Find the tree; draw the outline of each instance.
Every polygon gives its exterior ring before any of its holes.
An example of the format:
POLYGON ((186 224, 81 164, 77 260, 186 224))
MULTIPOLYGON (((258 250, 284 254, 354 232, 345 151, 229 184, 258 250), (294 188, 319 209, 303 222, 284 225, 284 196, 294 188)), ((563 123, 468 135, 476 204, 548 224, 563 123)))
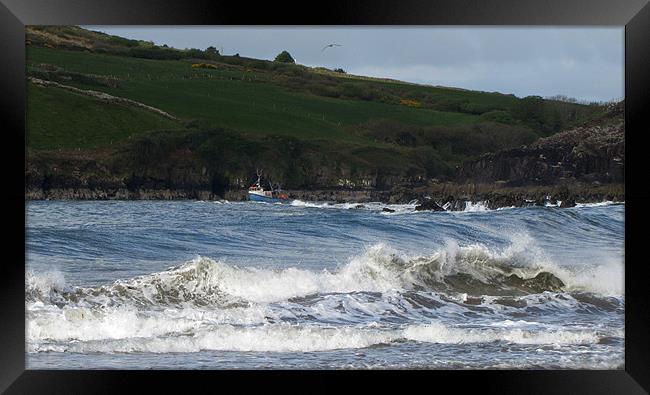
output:
POLYGON ((284 63, 288 63, 295 64, 295 61, 291 55, 290 55, 286 50, 281 52, 281 53, 277 55, 274 61, 284 63))
POLYGON ((516 105, 513 109, 513 115, 517 118, 525 122, 530 121, 542 124, 543 120, 544 100, 539 96, 528 96, 519 100, 516 105))
POLYGON ((206 48, 205 53, 208 57, 213 58, 215 58, 219 56, 220 54, 218 50, 214 47, 212 46, 208 46, 210 47, 206 48))

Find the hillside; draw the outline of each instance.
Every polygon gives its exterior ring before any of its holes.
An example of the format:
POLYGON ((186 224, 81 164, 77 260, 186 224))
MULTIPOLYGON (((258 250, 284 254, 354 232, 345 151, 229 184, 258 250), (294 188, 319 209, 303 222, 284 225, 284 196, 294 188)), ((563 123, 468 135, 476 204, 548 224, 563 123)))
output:
POLYGON ((512 186, 532 184, 545 185, 553 184, 559 181, 575 181, 605 183, 622 183, 624 179, 625 150, 623 108, 623 103, 619 103, 599 118, 572 129, 536 141, 530 145, 486 154, 475 160, 464 163, 458 173, 458 179, 482 183, 500 181, 512 186))
POLYGON ((340 71, 234 56, 221 56, 213 49, 175 49, 71 27, 30 27, 26 30, 28 91, 27 116, 27 190, 30 197, 48 197, 53 190, 68 190, 71 197, 172 197, 221 196, 248 186, 258 168, 263 168, 266 176, 286 189, 365 189, 380 190, 427 185, 432 180, 455 180, 458 168, 490 152, 519 147, 602 115, 602 107, 496 93, 419 85, 390 80, 350 75, 340 71))

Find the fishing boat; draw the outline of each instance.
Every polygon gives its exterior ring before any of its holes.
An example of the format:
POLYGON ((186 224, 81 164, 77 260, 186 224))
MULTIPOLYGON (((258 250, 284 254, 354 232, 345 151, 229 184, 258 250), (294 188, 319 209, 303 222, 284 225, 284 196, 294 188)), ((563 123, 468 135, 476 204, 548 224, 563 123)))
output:
POLYGON ((249 187, 248 193, 248 197, 250 201, 264 202, 269 203, 287 203, 291 201, 287 195, 281 192, 279 188, 275 188, 275 190, 271 184, 271 190, 265 190, 261 185, 261 171, 257 171, 257 181, 253 185, 249 187))

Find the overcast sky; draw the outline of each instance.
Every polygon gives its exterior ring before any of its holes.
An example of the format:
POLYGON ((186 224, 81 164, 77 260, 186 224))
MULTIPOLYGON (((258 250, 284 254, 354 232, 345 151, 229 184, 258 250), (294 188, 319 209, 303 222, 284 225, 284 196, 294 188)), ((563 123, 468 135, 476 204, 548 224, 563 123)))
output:
POLYGON ((540 27, 334 27, 227 27, 83 26, 90 29, 130 38, 146 40, 179 48, 201 48, 214 46, 228 56, 237 53, 242 56, 272 60, 281 50, 288 50, 298 63, 310 66, 340 67, 353 74, 392 78, 412 82, 515 94, 520 97, 531 95, 549 96, 559 94, 591 101, 622 99, 624 95, 624 27, 540 27), (332 43, 343 45, 322 50, 324 46, 332 43))

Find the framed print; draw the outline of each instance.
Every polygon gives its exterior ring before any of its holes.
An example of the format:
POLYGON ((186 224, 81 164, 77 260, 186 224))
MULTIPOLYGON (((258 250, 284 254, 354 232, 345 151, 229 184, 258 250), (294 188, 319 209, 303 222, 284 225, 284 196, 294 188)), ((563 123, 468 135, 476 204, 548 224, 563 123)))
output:
POLYGON ((9 185, 5 199, 12 256, 3 266, 4 311, 2 389, 10 393, 114 391, 135 381, 167 385, 189 380, 230 380, 250 389, 292 381, 303 389, 322 382, 334 389, 339 377, 362 375, 373 385, 395 385, 394 370, 411 380, 459 383, 489 392, 576 393, 647 393, 647 308, 641 272, 647 195, 644 186, 643 123, 648 97, 650 7, 644 2, 476 2, 332 3, 317 13, 288 14, 300 4, 246 5, 200 2, 2 2, 3 116, 10 155, 3 155, 9 185))

